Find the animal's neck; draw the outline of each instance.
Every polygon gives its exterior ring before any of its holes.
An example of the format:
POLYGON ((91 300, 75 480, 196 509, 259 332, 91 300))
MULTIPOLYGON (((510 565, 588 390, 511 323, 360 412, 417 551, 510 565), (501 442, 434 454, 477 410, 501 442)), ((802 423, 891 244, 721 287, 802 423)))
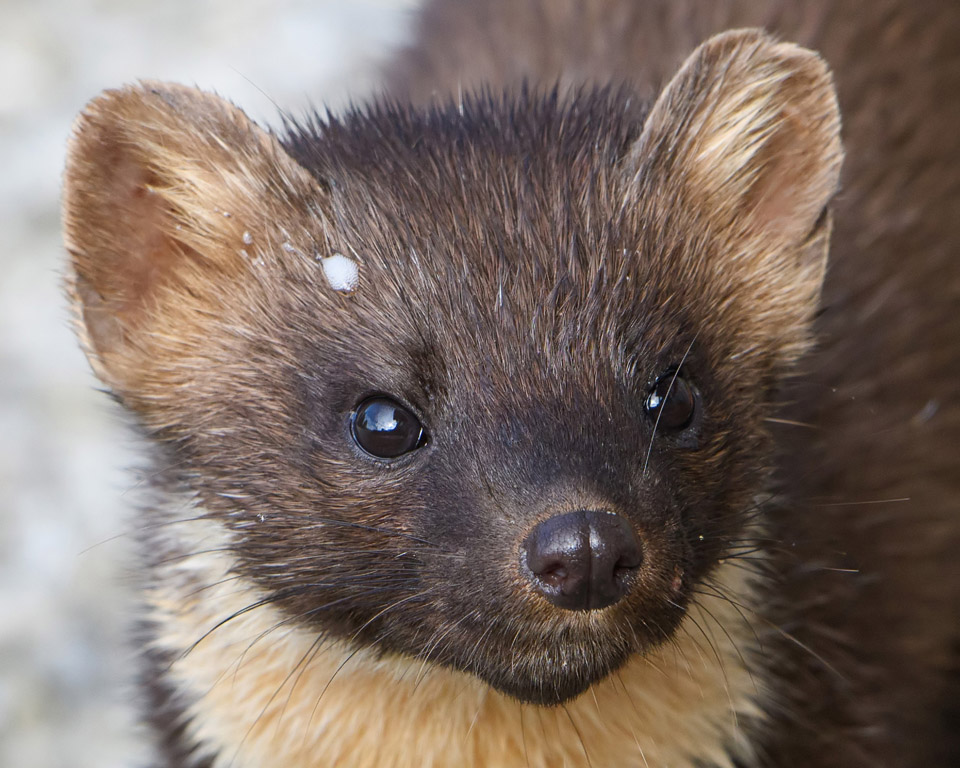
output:
POLYGON ((175 659, 166 680, 186 702, 190 734, 205 752, 216 752, 215 766, 285 765, 289 768, 339 766, 551 766, 572 764, 691 767, 704 764, 730 767, 733 757, 752 758, 741 728, 745 720, 759 717, 765 687, 751 668, 755 633, 740 605, 751 602, 752 585, 738 562, 721 565, 714 580, 734 601, 701 596, 671 643, 645 658, 637 658, 574 701, 555 709, 520 704, 468 675, 397 657, 377 658, 367 650, 354 651, 337 642, 319 642, 315 634, 295 624, 270 605, 241 612, 261 597, 254 586, 231 573, 232 556, 222 551, 230 536, 217 522, 199 520, 176 525, 176 550, 204 553, 166 561, 149 595, 158 649, 175 659), (200 637, 232 614, 238 614, 195 645, 200 637))

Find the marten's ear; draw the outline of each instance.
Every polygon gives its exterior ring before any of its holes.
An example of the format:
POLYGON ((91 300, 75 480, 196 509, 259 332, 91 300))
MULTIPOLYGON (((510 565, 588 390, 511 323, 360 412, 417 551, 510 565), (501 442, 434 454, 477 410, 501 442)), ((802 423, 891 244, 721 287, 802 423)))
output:
POLYGON ((323 217, 317 207, 323 196, 317 182, 285 153, 277 140, 220 97, 172 84, 145 83, 102 94, 89 104, 77 120, 68 151, 63 194, 64 239, 72 260, 68 286, 89 358, 98 376, 123 398, 146 396, 143 385, 153 361, 179 343, 179 355, 196 355, 190 348, 204 337, 204 318, 215 317, 226 307, 255 299, 256 270, 269 270, 281 258, 293 258, 281 246, 304 230, 316 230, 323 217), (277 221, 283 222, 283 235, 278 232, 277 221))
POLYGON ((717 35, 697 48, 657 99, 627 162, 635 199, 650 220, 697 235, 701 241, 718 244, 706 268, 732 284, 739 283, 739 296, 749 287, 801 320, 814 312, 824 271, 829 230, 828 205, 837 188, 842 157, 839 111, 831 74, 819 55, 795 45, 777 42, 760 30, 738 30, 717 35))

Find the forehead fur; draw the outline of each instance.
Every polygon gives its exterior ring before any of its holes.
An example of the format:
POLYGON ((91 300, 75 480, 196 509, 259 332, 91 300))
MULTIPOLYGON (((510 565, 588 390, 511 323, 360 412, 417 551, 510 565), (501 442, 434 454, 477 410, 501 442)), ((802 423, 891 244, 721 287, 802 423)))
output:
MULTIPOLYGON (((489 345, 497 363, 514 370, 529 370, 548 361, 555 371, 570 370, 570 355, 610 354, 613 338, 625 327, 655 320, 654 304, 663 312, 671 293, 683 290, 683 274, 658 253, 634 202, 626 198, 623 158, 642 130, 646 108, 624 91, 599 90, 580 93, 570 100, 528 91, 512 96, 472 96, 423 111, 383 103, 337 120, 292 126, 284 142, 295 159, 331 189, 329 216, 344 252, 357 253, 365 265, 365 288, 354 297, 359 307, 374 311, 397 307, 412 336, 459 334, 489 345)), ((449 361, 471 368, 470 359, 449 361)))
MULTIPOLYGON (((283 143, 295 159, 330 190, 328 217, 335 229, 335 247, 360 257, 364 276, 351 323, 370 324, 375 335, 387 316, 391 343, 399 333, 415 345, 438 348, 449 368, 475 372, 480 365, 496 369, 517 386, 541 393, 570 376, 585 378, 598 391, 597 371, 614 369, 621 378, 648 377, 664 353, 678 358, 696 335, 718 359, 758 344, 741 336, 750 334, 749 308, 730 303, 731 286, 715 281, 710 266, 716 248, 693 216, 664 230, 657 199, 638 201, 633 193, 638 181, 624 164, 643 129, 648 107, 625 90, 586 90, 563 100, 554 92, 469 96, 422 111, 385 102, 325 123, 316 120, 289 127, 283 143)), ((663 186, 648 185, 647 195, 671 202, 670 180, 663 186)))

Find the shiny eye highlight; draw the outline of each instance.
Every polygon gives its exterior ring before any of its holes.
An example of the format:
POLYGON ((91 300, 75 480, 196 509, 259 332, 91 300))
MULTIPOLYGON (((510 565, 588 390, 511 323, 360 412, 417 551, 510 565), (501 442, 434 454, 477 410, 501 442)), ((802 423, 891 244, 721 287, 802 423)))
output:
POLYGON ((351 433, 358 446, 365 452, 377 458, 386 459, 395 459, 420 447, 426 442, 426 433, 417 417, 406 408, 388 397, 376 396, 361 402, 351 416, 351 433))
POLYGON ((661 428, 676 431, 684 430, 691 425, 697 410, 698 395, 692 385, 676 369, 671 369, 658 378, 648 393, 645 403, 645 413, 661 428))

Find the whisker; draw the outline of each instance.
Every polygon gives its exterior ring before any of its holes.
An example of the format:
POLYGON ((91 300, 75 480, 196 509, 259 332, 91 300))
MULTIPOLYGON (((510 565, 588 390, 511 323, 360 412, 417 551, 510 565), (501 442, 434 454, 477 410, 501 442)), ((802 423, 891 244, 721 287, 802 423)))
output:
POLYGON ((587 763, 590 768, 592 768, 592 762, 588 753, 584 739, 580 730, 577 726, 566 704, 562 704, 561 706, 571 724, 572 727, 578 738, 582 750, 587 763))
MULTIPOLYGON (((670 396, 674 384, 682 367, 699 335, 699 329, 689 344, 680 361, 672 377, 663 401, 664 406, 670 396)), ((645 478, 648 467, 660 419, 664 410, 662 406, 657 412, 657 414, 645 458, 641 474, 641 478, 645 478)))
MULTIPOLYGON (((737 612, 740 618, 751 631, 757 643, 758 650, 763 651, 763 642, 752 623, 747 618, 738 604, 724 593, 719 587, 702 581, 701 585, 710 589, 710 592, 702 592, 696 589, 692 590, 692 594, 723 600, 732 606, 737 612)), ((703 604, 696 600, 697 606, 709 613, 703 604)))
MULTIPOLYGON (((325 694, 344 667, 362 650, 363 646, 357 645, 347 656, 337 668, 325 684, 317 698, 308 720, 307 729, 308 730, 325 694)), ((377 618, 414 599, 420 598, 432 592, 431 588, 406 597, 391 604, 366 621, 353 635, 348 642, 353 643, 366 627, 377 618)))
POLYGON ((207 519, 208 515, 204 514, 189 518, 180 518, 172 520, 166 520, 150 524, 137 526, 133 529, 120 532, 88 546, 82 549, 78 552, 78 556, 86 554, 95 549, 106 544, 123 539, 136 539, 138 535, 147 532, 174 525, 207 519))
POLYGON ((178 656, 178 661, 184 659, 215 631, 224 626, 231 621, 262 606, 274 603, 281 598, 275 595, 271 595, 248 605, 234 612, 218 622, 213 626, 207 630, 193 643, 178 656))
POLYGON ((441 633, 433 635, 436 638, 431 640, 415 680, 414 691, 418 688, 425 676, 426 667, 432 654, 443 640, 447 636, 459 625, 468 618, 469 614, 466 614, 449 626, 441 633))
MULTIPOLYGON (((694 603, 700 610, 704 611, 707 615, 726 637, 737 656, 740 662, 741 667, 746 671, 756 692, 759 692, 759 687, 754 677, 750 666, 747 662, 737 642, 721 621, 716 616, 716 615, 701 602, 695 600, 694 603)), ((747 621, 747 626, 751 628, 751 632, 753 633, 759 644, 759 638, 751 625, 747 621)), ((739 608, 733 606, 743 620, 746 620, 739 608)))
MULTIPOLYGON (((724 686, 729 698, 729 683, 726 672, 726 667, 717 647, 715 638, 711 637, 703 628, 701 624, 688 611, 686 616, 694 625, 703 637, 717 662, 722 674, 724 681, 724 686)), ((691 636, 691 638, 700 653, 699 643, 691 636)), ((672 601, 667 601, 671 604, 678 608, 681 607, 672 601)), ((701 656, 701 661, 705 664, 705 659, 701 656)))
POLYGON ((439 547, 435 543, 423 538, 405 532, 379 526, 368 525, 352 521, 339 520, 332 518, 313 518, 309 523, 296 527, 300 531, 307 530, 311 528, 330 527, 340 527, 367 531, 405 539, 430 547, 439 547))
MULTIPOLYGON (((305 669, 314 656, 314 651, 322 644, 323 638, 318 635, 317 637, 276 688, 249 727, 238 745, 235 755, 239 754, 244 744, 282 690, 301 666, 305 669)), ((280 723, 296 684, 295 682, 290 691, 278 718, 276 728, 279 729, 280 723)), ((297 680, 301 679, 299 674, 297 680)))
POLYGON ((816 425, 812 424, 788 419, 771 417, 765 417, 764 421, 775 424, 800 427, 819 431, 823 429, 816 425))
POLYGON ((814 650, 793 635, 776 624, 766 617, 759 611, 748 605, 734 601, 728 597, 724 597, 734 605, 741 607, 742 609, 751 613, 760 621, 786 640, 792 643, 807 653, 813 658, 823 665, 825 669, 838 676, 841 680, 848 681, 847 677, 814 650))
POLYGON ((526 707, 522 702, 519 708, 519 715, 521 731, 521 738, 524 754, 525 761, 527 768, 530 768, 530 762, 525 730, 525 725, 524 714, 526 707))
POLYGON ((476 711, 469 727, 464 737, 464 741, 467 741, 470 737, 475 726, 479 719, 480 714, 486 701, 487 693, 487 689, 483 689, 480 702, 477 707, 476 711))
POLYGON ((900 498, 881 499, 858 501, 823 503, 815 504, 812 506, 824 508, 855 506, 860 506, 907 502, 911 501, 911 497, 898 497, 900 498))
MULTIPOLYGON (((642 720, 641 714, 629 689, 624 682, 621 672, 617 670, 616 677, 625 693, 637 717, 637 723, 642 720)), ((631 734, 633 737, 645 768, 650 768, 650 767, 641 744, 632 723, 631 724, 631 734)))
POLYGON ((477 640, 472 649, 470 656, 473 661, 473 666, 475 673, 479 674, 480 671, 479 666, 479 658, 477 655, 478 650, 487 636, 493 630, 493 625, 491 622, 477 640))

